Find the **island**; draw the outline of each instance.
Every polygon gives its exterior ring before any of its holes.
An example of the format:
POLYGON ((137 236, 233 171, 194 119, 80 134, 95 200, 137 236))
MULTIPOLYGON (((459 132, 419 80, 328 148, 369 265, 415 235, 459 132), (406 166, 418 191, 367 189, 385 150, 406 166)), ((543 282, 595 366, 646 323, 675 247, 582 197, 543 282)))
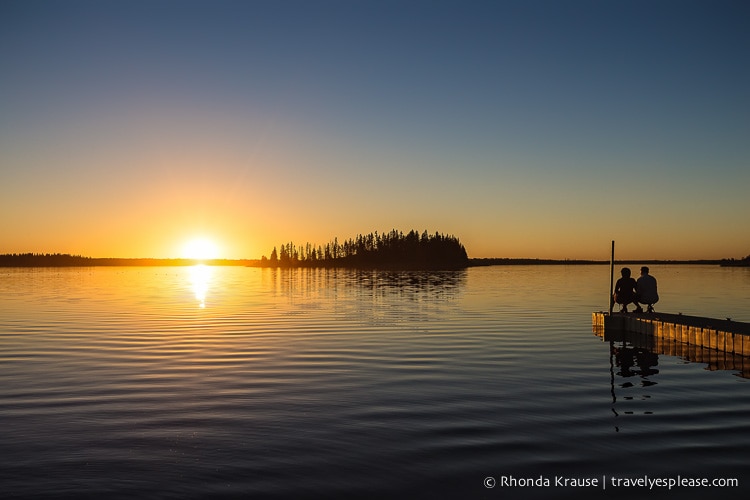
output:
POLYGON ((725 259, 721 260, 720 265, 723 267, 750 267, 750 255, 740 259, 725 259))
POLYGON ((273 248, 269 257, 263 256, 260 263, 260 267, 343 267, 362 268, 447 270, 467 268, 470 264, 466 250, 457 237, 438 233, 430 234, 425 230, 421 234, 414 230, 404 233, 395 229, 381 235, 377 232, 361 235, 339 242, 338 237, 324 245, 315 245, 308 243, 298 246, 291 242, 273 248))

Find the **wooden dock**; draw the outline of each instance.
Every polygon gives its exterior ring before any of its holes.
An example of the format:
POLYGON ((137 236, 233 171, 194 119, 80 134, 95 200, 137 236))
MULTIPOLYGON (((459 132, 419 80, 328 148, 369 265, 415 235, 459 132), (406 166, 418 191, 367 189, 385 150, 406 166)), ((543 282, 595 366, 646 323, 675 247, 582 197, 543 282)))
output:
POLYGON ((594 333, 605 341, 628 342, 637 347, 646 348, 658 353, 686 358, 691 361, 709 363, 709 369, 728 370, 739 370, 742 377, 750 378, 750 323, 667 313, 621 313, 593 312, 592 317, 592 325, 594 333))

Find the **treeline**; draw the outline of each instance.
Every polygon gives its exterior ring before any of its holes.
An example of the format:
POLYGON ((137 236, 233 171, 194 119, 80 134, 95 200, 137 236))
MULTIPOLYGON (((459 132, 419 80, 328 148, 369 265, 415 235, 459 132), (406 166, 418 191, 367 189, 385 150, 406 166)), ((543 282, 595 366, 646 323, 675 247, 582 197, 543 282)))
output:
POLYGON ((57 253, 53 254, 31 253, 22 253, 20 254, 6 254, 0 255, 0 267, 85 267, 108 266, 189 266, 200 264, 219 266, 250 266, 257 265, 260 261, 245 259, 238 260, 220 259, 201 260, 180 258, 176 259, 134 258, 96 258, 57 253))
MULTIPOLYGON (((518 258, 473 258, 469 260, 469 266, 473 267, 486 266, 513 265, 578 265, 609 264, 610 260, 558 259, 518 258)), ((728 260, 655 260, 616 260, 617 265, 625 264, 636 265, 659 265, 669 264, 682 265, 686 264, 695 265, 714 265, 726 262, 728 260)), ((742 262, 731 259, 732 262, 742 262)))
POLYGON ((273 248, 269 257, 263 256, 260 265, 267 267, 355 267, 378 268, 429 269, 458 269, 467 267, 469 261, 465 248, 455 236, 437 233, 431 235, 425 230, 421 235, 413 229, 408 234, 395 230, 380 235, 376 232, 341 241, 337 238, 323 245, 306 244, 297 246, 292 241, 273 248))
POLYGON ((741 259, 733 259, 735 258, 727 259, 722 259, 720 265, 724 267, 750 267, 750 255, 749 255, 741 259))
POLYGON ((561 264, 576 265, 600 264, 605 262, 603 261, 587 260, 561 260, 549 259, 527 258, 473 258, 469 260, 469 265, 473 267, 507 265, 559 265, 561 264))
POLYGON ((27 267, 52 267, 75 266, 88 266, 92 265, 93 258, 75 255, 56 253, 52 254, 48 253, 44 254, 40 253, 25 253, 17 254, 8 254, 0 255, 0 266, 27 267))

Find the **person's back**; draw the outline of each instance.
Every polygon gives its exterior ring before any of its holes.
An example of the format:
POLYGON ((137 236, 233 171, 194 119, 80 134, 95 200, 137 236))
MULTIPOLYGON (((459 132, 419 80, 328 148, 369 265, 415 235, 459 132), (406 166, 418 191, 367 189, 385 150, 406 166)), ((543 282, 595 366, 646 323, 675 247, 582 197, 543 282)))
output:
POLYGON ((657 282, 655 278, 649 274, 649 269, 645 266, 641 268, 641 276, 638 278, 636 286, 637 298, 638 303, 647 304, 650 306, 658 302, 659 298, 657 288, 657 282))
POLYGON ((631 277, 631 272, 629 268, 622 268, 621 273, 622 277, 616 282, 612 301, 622 305, 621 312, 627 312, 627 305, 630 303, 634 303, 637 308, 636 295, 636 280, 631 277))

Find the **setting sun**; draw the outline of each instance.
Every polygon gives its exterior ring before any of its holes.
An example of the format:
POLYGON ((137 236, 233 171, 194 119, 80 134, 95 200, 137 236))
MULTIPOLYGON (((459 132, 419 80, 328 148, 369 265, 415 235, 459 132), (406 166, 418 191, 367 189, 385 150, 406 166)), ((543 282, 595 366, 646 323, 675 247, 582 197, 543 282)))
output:
POLYGON ((195 238, 184 244, 181 254, 183 258, 202 260, 207 259, 215 259, 219 258, 219 247, 211 240, 204 238, 195 238))

